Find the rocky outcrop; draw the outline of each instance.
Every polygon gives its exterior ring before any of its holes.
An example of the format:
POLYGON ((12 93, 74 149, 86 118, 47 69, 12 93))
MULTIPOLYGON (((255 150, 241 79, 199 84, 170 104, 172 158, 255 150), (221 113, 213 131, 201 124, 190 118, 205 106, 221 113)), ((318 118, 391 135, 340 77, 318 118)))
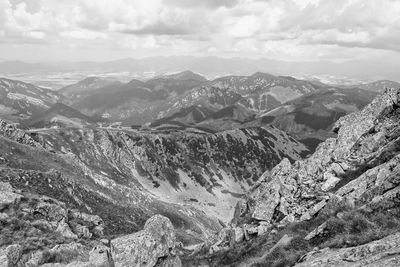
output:
POLYGON ((29 135, 24 131, 20 129, 19 129, 13 124, 8 123, 5 121, 0 119, 0 136, 3 136, 10 139, 22 144, 27 145, 34 147, 41 147, 41 145, 37 142, 29 135))
POLYGON ((291 164, 288 160, 284 160, 265 176, 260 184, 254 188, 248 196, 244 210, 237 212, 243 221, 250 219, 269 223, 302 221, 310 219, 332 201, 337 201, 338 198, 357 205, 375 206, 384 203, 389 206, 398 204, 399 178, 400 170, 398 166, 399 161, 400 143, 400 90, 388 89, 362 110, 344 117, 337 122, 334 129, 338 134, 337 138, 331 138, 320 144, 315 153, 305 160, 291 164))
POLYGON ((345 267, 349 266, 354 267, 379 267, 400 266, 400 233, 396 233, 379 240, 371 242, 367 244, 359 246, 339 249, 330 249, 328 248, 311 252, 303 257, 302 257, 301 262, 294 266, 301 267, 345 267))
POLYGON ((169 219, 160 215, 157 215, 152 217, 147 221, 143 230, 136 233, 111 240, 111 249, 114 261, 116 267, 141 266, 145 267, 160 266, 180 267, 181 263, 179 258, 176 254, 176 241, 174 229, 169 219))
POLYGON ((74 209, 68 209, 64 203, 48 197, 30 194, 24 192, 14 193, 11 184, 0 182, 0 197, 15 195, 19 197, 1 206, 0 227, 0 266, 27 266, 31 267, 42 266, 108 267, 121 266, 182 266, 176 250, 181 244, 177 242, 174 228, 170 220, 164 216, 156 215, 147 220, 143 230, 130 235, 122 236, 112 240, 104 239, 103 232, 104 222, 99 216, 84 213, 74 209))
POLYGON ((9 183, 0 182, 0 210, 1 210, 8 205, 12 204, 19 200, 22 196, 19 194, 15 193, 12 187, 9 183))

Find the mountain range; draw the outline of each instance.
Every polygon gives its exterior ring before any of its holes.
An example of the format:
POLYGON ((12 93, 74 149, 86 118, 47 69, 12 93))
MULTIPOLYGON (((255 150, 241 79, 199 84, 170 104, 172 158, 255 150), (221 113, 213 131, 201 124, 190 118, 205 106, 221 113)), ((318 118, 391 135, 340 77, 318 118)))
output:
MULTIPOLYGON (((357 89, 323 87, 258 114, 245 122, 268 120, 272 125, 239 127, 213 132, 202 130, 193 126, 181 129, 165 129, 114 127, 106 123, 23 129, 4 120, 0 120, 0 260, 9 266, 226 266, 396 266, 399 261, 399 233, 400 229, 399 192, 399 126, 400 88, 387 88, 366 105, 368 97, 376 92, 357 89), (273 125, 288 113, 297 125, 311 129, 324 128, 338 117, 331 128, 334 134, 319 144, 312 154, 303 144, 273 125), (340 117, 336 109, 348 114, 340 117), (290 111, 281 111, 283 104, 290 111)), ((194 113, 193 121, 203 122, 239 114, 238 107, 248 108, 239 104, 214 112, 206 109, 189 108, 187 114, 194 113)), ((74 116, 83 116, 61 104, 56 104, 53 113, 74 116)))
POLYGON ((77 83, 65 87, 57 91, 52 91, 14 80, 2 79, 3 101, 1 116, 11 122, 20 122, 22 127, 93 125, 99 123, 106 125, 118 123, 125 127, 148 127, 154 130, 180 129, 195 128, 201 131, 214 132, 231 129, 272 125, 290 134, 302 142, 312 150, 321 142, 332 135, 331 130, 333 124, 339 117, 362 108, 374 98, 384 88, 398 85, 398 83, 389 81, 381 81, 349 87, 327 85, 320 82, 301 80, 286 76, 277 76, 258 72, 248 76, 231 76, 221 77, 210 81, 200 75, 190 71, 158 76, 144 81, 134 79, 127 83, 123 83, 114 79, 94 77, 89 77, 77 83))
POLYGON ((17 61, 6 61, 0 63, 0 75, 15 74, 13 75, 28 74, 36 74, 42 77, 48 77, 49 81, 53 79, 45 74, 69 74, 74 73, 92 75, 96 73, 125 76, 125 73, 141 78, 174 72, 178 72, 187 69, 200 73, 210 78, 229 75, 249 75, 255 72, 260 71, 270 73, 277 75, 285 75, 289 74, 306 77, 321 76, 326 79, 335 75, 338 77, 332 81, 350 80, 350 77, 368 81, 375 80, 388 79, 398 81, 398 70, 400 65, 395 63, 385 61, 380 59, 356 60, 340 62, 321 61, 299 62, 293 62, 262 58, 253 59, 245 58, 202 57, 186 56, 154 56, 156 57, 138 58, 129 58, 104 62, 65 62, 29 63, 17 61))

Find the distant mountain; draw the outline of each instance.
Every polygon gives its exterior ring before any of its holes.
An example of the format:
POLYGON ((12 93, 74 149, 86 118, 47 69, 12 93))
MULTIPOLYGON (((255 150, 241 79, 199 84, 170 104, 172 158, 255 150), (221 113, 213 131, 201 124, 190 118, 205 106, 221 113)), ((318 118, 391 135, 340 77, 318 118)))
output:
POLYGON ((56 92, 38 87, 30 84, 15 80, 0 78, 0 114, 1 118, 11 121, 16 122, 29 117, 34 113, 41 112, 46 110, 55 103, 61 99, 61 96, 56 92))
MULTIPOLYGON (((145 81, 141 81, 135 79, 125 84, 116 83, 93 90, 85 90, 85 94, 71 101, 71 106, 88 115, 96 115, 116 121, 122 121, 134 117, 131 121, 140 124, 151 121, 158 116, 152 112, 156 109, 167 99, 184 93, 208 81, 204 77, 189 71, 162 76, 145 81)), ((67 89, 60 91, 68 96, 67 89)))
POLYGON ((388 80, 382 80, 378 81, 370 83, 357 85, 357 87, 363 89, 376 92, 382 92, 387 88, 400 88, 400 83, 388 80))
POLYGON ((129 58, 104 62, 61 62, 39 63, 28 63, 12 61, 4 62, 0 62, 0 74, 37 73, 69 73, 73 72, 86 73, 119 73, 126 72, 135 74, 143 77, 149 73, 157 74, 157 75, 185 70, 189 69, 196 72, 211 78, 232 74, 239 75, 249 75, 258 71, 270 73, 276 75, 289 74, 293 75, 300 74, 342 76, 366 80, 390 79, 395 80, 399 79, 398 72, 400 64, 387 61, 380 58, 363 60, 355 60, 342 62, 318 61, 296 62, 283 61, 264 58, 253 59, 245 58, 198 57, 192 56, 158 56, 137 59, 129 58))
POLYGON ((54 126, 69 127, 81 127, 86 126, 89 124, 95 123, 100 121, 104 121, 104 119, 87 116, 76 110, 64 104, 60 103, 57 103, 47 110, 46 111, 34 114, 28 119, 21 122, 21 127, 26 127, 41 128, 54 126))
MULTIPOLYGON (((121 121, 127 118, 133 114, 142 114, 149 108, 168 97, 168 92, 164 90, 153 90, 147 87, 146 83, 138 80, 133 80, 126 84, 106 86, 95 91, 91 94, 85 97, 77 99, 76 101, 71 104, 72 107, 90 116, 100 116, 104 118, 109 118, 115 121, 121 121)), ((143 117, 143 119, 140 123, 146 122, 146 117, 143 117)))
POLYGON ((291 77, 279 77, 264 73, 256 73, 250 76, 227 76, 216 79, 193 89, 181 95, 169 100, 164 106, 162 112, 157 116, 169 116, 188 106, 210 106, 214 111, 238 104, 247 108, 252 112, 257 113, 265 111, 291 100, 306 94, 320 90, 325 87, 306 81, 297 80, 291 77))
POLYGON ((122 84, 119 81, 108 79, 96 77, 89 77, 79 82, 75 84, 74 84, 61 88, 58 92, 64 95, 69 98, 69 99, 74 100, 77 98, 84 97, 91 94, 98 89, 113 85, 118 85, 122 84))
POLYGON ((184 108, 170 116, 162 118, 151 123, 149 127, 156 127, 164 124, 175 124, 177 123, 189 125, 191 124, 195 124, 205 120, 206 119, 211 115, 215 112, 214 111, 206 107, 198 106, 189 106, 191 107, 184 108))
POLYGON ((163 75, 158 78, 163 78, 167 80, 189 81, 196 81, 202 83, 207 81, 207 79, 201 75, 193 72, 189 70, 185 71, 172 74, 167 75, 163 75))
POLYGON ((149 80, 145 83, 148 87, 154 90, 164 90, 170 93, 174 92, 179 95, 195 87, 207 82, 207 79, 200 75, 189 71, 185 71, 179 73, 157 77, 149 80))
POLYGON ((312 151, 316 145, 327 138, 333 135, 332 129, 333 125, 340 117, 359 110, 372 101, 377 94, 376 92, 353 88, 349 89, 330 88, 330 89, 320 91, 308 94, 288 102, 258 116, 256 120, 243 126, 255 125, 260 125, 271 124, 280 129, 290 134, 299 140, 307 144, 312 151))
POLYGON ((336 120, 345 115, 361 109, 371 101, 378 94, 375 92, 354 88, 350 89, 332 88, 321 88, 317 91, 309 93, 295 99, 273 107, 264 112, 256 112, 240 103, 216 110, 209 108, 207 109, 208 115, 204 116, 197 116, 195 120, 187 120, 193 114, 188 115, 188 111, 194 111, 199 109, 199 106, 192 106, 189 108, 184 108, 170 116, 165 117, 157 120, 149 125, 155 129, 166 128, 183 129, 194 128, 216 132, 225 130, 273 125, 279 129, 288 133, 308 146, 313 151, 319 143, 328 138, 333 136, 332 127, 336 120))

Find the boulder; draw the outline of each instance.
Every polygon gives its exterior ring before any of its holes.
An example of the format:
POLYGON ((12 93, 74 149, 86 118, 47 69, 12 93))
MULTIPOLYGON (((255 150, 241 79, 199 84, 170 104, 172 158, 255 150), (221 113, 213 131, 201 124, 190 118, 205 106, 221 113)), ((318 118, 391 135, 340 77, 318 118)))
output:
POLYGON ((324 178, 325 182, 322 184, 321 189, 323 191, 328 191, 332 189, 339 183, 341 179, 337 177, 333 174, 331 172, 328 172, 324 173, 324 178))
POLYGON ((268 233, 270 229, 270 226, 264 222, 262 222, 257 228, 257 235, 259 236, 264 235, 268 233))
POLYGON ((13 190, 12 186, 8 183, 0 182, 0 209, 4 208, 4 207, 9 205, 19 200, 22 196, 13 192, 13 190))
POLYGON ((325 231, 327 224, 325 221, 324 223, 323 223, 315 229, 308 234, 307 235, 307 236, 303 238, 308 241, 321 234, 325 231))
MULTIPOLYGON (((44 216, 48 221, 53 222, 59 222, 65 219, 65 221, 68 217, 68 211, 64 208, 63 208, 61 203, 51 203, 45 200, 38 202, 34 212, 36 212, 44 216)), ((53 200, 50 201, 53 202, 53 200)))
POLYGON ((1 252, 0 251, 0 256, 1 264, 4 264, 5 267, 16 266, 19 262, 22 256, 22 249, 21 245, 17 244, 14 244, 9 246, 1 252))
POLYGON ((59 233, 63 236, 67 238, 76 239, 78 239, 78 236, 72 232, 69 226, 65 221, 65 219, 63 219, 63 220, 59 222, 57 227, 55 231, 59 233))
POLYGON ((133 234, 124 236, 111 240, 111 250, 114 263, 116 267, 128 266, 149 267, 158 265, 159 266, 181 266, 180 260, 175 251, 176 238, 173 226, 169 219, 160 215, 156 215, 147 220, 143 230, 133 234))
POLYGON ((234 230, 235 239, 235 243, 238 243, 243 241, 244 237, 244 233, 243 228, 239 227, 235 227, 234 230))

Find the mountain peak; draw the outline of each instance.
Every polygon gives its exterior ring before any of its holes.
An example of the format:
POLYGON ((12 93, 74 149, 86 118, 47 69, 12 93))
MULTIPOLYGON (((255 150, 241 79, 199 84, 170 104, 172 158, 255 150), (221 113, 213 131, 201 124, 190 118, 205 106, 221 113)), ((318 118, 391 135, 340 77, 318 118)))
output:
POLYGON ((256 78, 273 79, 277 77, 275 76, 274 75, 262 72, 257 72, 253 74, 250 76, 256 78))
POLYGON ((204 82, 208 80, 207 79, 199 74, 193 72, 189 70, 188 70, 181 72, 164 76, 164 77, 177 80, 192 80, 204 82))

